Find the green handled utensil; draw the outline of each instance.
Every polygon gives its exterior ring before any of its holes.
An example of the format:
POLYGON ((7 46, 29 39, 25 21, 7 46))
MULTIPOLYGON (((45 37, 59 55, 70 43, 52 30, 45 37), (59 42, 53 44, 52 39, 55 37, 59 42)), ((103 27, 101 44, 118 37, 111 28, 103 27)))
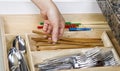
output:
MULTIPOLYGON (((81 23, 77 23, 69 22, 65 22, 66 25, 74 24, 79 25, 81 25, 81 23)), ((41 22, 38 24, 43 25, 44 25, 44 22, 41 22)))

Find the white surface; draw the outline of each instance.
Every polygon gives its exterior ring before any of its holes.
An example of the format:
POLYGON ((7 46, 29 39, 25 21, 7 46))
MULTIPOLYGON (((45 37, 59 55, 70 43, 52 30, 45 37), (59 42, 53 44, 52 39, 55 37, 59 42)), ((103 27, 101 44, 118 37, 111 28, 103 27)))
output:
MULTIPOLYGON (((101 12, 96 1, 94 0, 75 0, 74 2, 70 2, 74 0, 71 0, 67 1, 69 0, 55 0, 55 2, 62 14, 63 13, 101 13, 101 12), (59 2, 60 1, 62 2, 59 2), (65 1, 67 2, 64 2, 65 1)), ((40 13, 38 8, 29 0, 0 0, 0 14, 38 14, 40 13), (27 2, 22 2, 25 1, 27 2)))
MULTIPOLYGON (((84 2, 82 1, 87 2, 95 2, 97 0, 54 0, 52 1, 59 2, 84 2)), ((14 1, 19 2, 30 2, 32 0, 0 0, 1 1, 7 1, 14 2, 12 1, 16 2, 14 1)))

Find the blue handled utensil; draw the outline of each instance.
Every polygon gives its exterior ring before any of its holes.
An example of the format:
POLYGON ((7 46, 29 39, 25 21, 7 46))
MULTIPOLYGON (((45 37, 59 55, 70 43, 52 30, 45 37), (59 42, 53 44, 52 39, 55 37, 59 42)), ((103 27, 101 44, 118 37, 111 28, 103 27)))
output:
POLYGON ((69 31, 91 31, 93 29, 89 28, 69 28, 69 31))

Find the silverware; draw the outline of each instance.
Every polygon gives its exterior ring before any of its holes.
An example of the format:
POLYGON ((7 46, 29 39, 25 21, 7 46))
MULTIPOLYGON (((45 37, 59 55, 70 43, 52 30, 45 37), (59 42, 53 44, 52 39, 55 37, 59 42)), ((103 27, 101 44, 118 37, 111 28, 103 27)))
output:
POLYGON ((9 66, 11 70, 12 71, 30 71, 25 58, 24 53, 26 52, 26 48, 24 38, 23 40, 20 36, 16 36, 16 37, 13 41, 13 45, 11 46, 13 46, 9 51, 8 58, 9 62, 9 66), (18 48, 17 46, 18 44, 18 48))
POLYGON ((99 66, 113 66, 117 65, 117 61, 115 59, 113 54, 111 50, 104 51, 102 48, 96 48, 98 47, 91 49, 89 50, 84 53, 77 54, 65 56, 49 60, 45 60, 43 63, 37 64, 36 63, 35 68, 39 68, 40 71, 55 71, 67 69, 74 69, 83 68, 87 68, 99 66))
POLYGON ((26 51, 26 47, 25 40, 20 36, 16 36, 16 41, 18 44, 19 49, 21 53, 25 53, 26 51))
POLYGON ((8 55, 9 65, 11 71, 15 71, 17 68, 17 71, 19 70, 19 67, 20 63, 18 57, 19 59, 19 54, 17 57, 16 54, 16 48, 11 48, 8 55))
POLYGON ((23 68, 23 71, 30 71, 26 60, 24 55, 26 52, 26 47, 25 40, 20 36, 16 36, 16 42, 18 43, 18 47, 21 55, 22 57, 23 58, 19 61, 21 61, 21 65, 20 66, 22 70, 23 68))

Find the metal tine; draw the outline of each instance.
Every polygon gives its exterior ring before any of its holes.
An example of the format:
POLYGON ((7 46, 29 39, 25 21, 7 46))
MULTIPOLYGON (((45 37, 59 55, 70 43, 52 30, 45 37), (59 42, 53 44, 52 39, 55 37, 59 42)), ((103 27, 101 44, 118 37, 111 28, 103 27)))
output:
POLYGON ((109 50, 108 52, 105 52, 101 49, 100 48, 94 48, 94 49, 92 49, 86 52, 87 54, 85 54, 86 55, 87 59, 84 59, 84 58, 81 59, 80 58, 78 59, 78 58, 76 58, 76 61, 74 61, 74 63, 72 64, 77 63, 75 65, 78 65, 78 67, 92 67, 92 66, 97 66, 97 65, 100 65, 97 62, 101 62, 102 63, 102 66, 104 64, 104 58, 109 58, 110 59, 113 58, 113 54, 112 54, 112 51, 109 50), (103 57, 102 55, 104 55, 105 54, 105 56, 103 57), (94 52, 95 50, 96 52, 94 52), (101 54, 104 53, 104 54, 101 54), (85 60, 87 60, 85 61, 85 60), (94 53, 93 52, 94 52, 94 53), (109 55, 110 54, 110 55, 109 55), (84 60, 84 61, 83 61, 84 60), (88 62, 89 61, 89 62, 88 62))
POLYGON ((47 71, 47 69, 51 71, 54 70, 66 68, 65 69, 68 67, 66 66, 67 64, 72 66, 71 67, 73 66, 74 69, 81 68, 86 68, 98 66, 113 66, 117 64, 117 63, 111 50, 112 49, 108 50, 105 50, 101 48, 96 48, 98 47, 91 49, 87 51, 83 54, 82 53, 80 54, 70 55, 63 57, 59 57, 52 60, 52 59, 49 60, 41 64, 37 64, 39 65, 37 67, 45 70, 42 71, 46 70, 44 71, 47 71))
POLYGON ((73 64, 74 68, 81 68, 92 67, 96 65, 97 65, 96 60, 95 62, 92 58, 88 58, 83 55, 83 57, 78 58, 78 57, 73 59, 73 64))
POLYGON ((105 53, 103 53, 104 63, 105 61, 105 66, 110 66, 119 65, 115 59, 113 54, 112 51, 108 51, 105 53))
POLYGON ((85 53, 86 56, 89 57, 100 54, 100 53, 102 49, 97 47, 95 48, 93 48, 91 49, 86 52, 85 53))
POLYGON ((103 57, 105 61, 107 61, 114 57, 112 51, 108 51, 108 52, 102 54, 103 57))
POLYGON ((72 58, 70 57, 80 56, 81 54, 80 53, 78 54, 67 55, 59 57, 58 57, 54 59, 50 59, 49 61, 49 59, 44 61, 44 63, 49 63, 47 64, 51 63, 49 64, 57 62, 63 62, 68 61, 72 58))

